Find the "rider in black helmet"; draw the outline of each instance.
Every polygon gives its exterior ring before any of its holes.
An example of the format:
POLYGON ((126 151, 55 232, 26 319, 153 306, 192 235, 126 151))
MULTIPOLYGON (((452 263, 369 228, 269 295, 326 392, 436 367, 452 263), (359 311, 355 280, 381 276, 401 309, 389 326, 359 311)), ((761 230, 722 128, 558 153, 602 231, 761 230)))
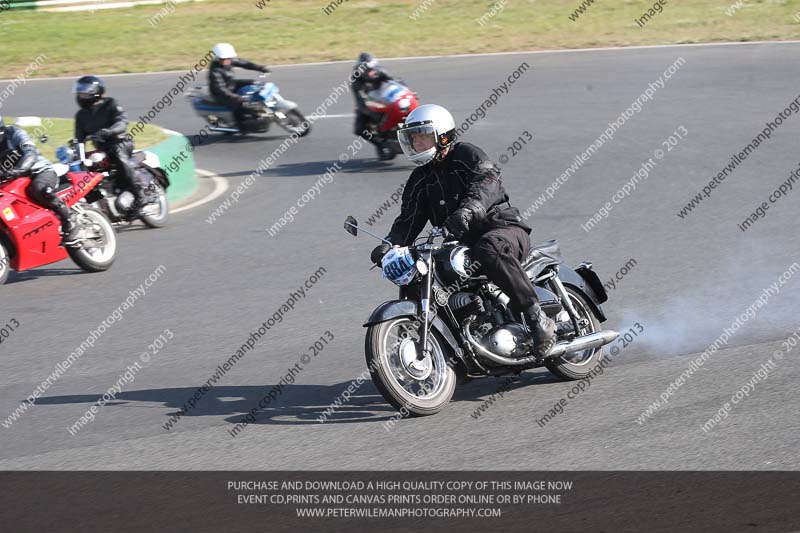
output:
POLYGON ((126 135, 128 120, 124 110, 115 99, 105 96, 105 85, 101 79, 95 76, 82 76, 75 84, 73 91, 76 95, 76 101, 80 108, 75 117, 75 137, 80 142, 84 142, 88 136, 93 135, 97 147, 107 153, 117 172, 118 179, 123 180, 123 184, 132 191, 136 198, 131 211, 137 212, 152 199, 146 187, 136 176, 135 166, 131 159, 134 146, 132 139, 126 135))
POLYGON ((27 190, 28 195, 36 202, 54 212, 62 223, 63 244, 71 244, 76 241, 79 230, 75 216, 62 199, 57 196, 55 192, 59 181, 51 163, 40 154, 31 138, 23 129, 12 126, 7 126, 0 115, 0 183, 25 176, 32 178, 27 190))
POLYGON ((365 98, 368 92, 380 87, 382 83, 393 79, 384 69, 374 56, 366 52, 362 52, 359 56, 358 61, 353 71, 354 79, 351 83, 351 89, 356 103, 354 133, 375 145, 380 160, 389 160, 394 158, 394 152, 373 136, 369 138, 363 133, 381 117, 367 109, 365 98))

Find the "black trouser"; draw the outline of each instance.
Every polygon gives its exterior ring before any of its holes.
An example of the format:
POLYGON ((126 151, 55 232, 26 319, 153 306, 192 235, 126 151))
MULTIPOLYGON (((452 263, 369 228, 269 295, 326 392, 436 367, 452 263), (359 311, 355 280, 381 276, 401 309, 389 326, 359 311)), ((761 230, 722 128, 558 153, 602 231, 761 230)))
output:
MULTIPOLYGON (((217 102, 229 108, 233 111, 235 121, 237 122, 237 125, 241 125, 242 121, 248 118, 250 113, 243 102, 238 99, 230 97, 225 94, 216 94, 212 93, 217 102)), ((249 85, 254 85, 255 81, 251 79, 244 79, 240 80, 234 80, 233 92, 238 94, 238 91, 241 87, 249 85)))
POLYGON ((477 261, 480 265, 480 272, 485 275, 494 283, 509 297, 513 310, 520 312, 528 308, 538 301, 534 288, 521 265, 521 261, 527 256, 530 250, 530 241, 528 233, 525 229, 515 225, 489 230, 481 236, 471 248, 470 256, 473 261, 477 261))
POLYGON ((58 186, 59 180, 57 174, 52 170, 46 170, 32 176, 32 180, 27 189, 27 193, 36 203, 53 211, 58 217, 63 222, 69 219, 71 213, 65 202, 57 196, 55 191, 58 186))
POLYGON ((366 140, 379 147, 383 145, 383 141, 377 134, 369 136, 366 135, 367 130, 370 130, 372 125, 376 123, 378 119, 375 114, 368 110, 365 109, 361 110, 357 110, 354 125, 354 134, 366 140))
POLYGON ((123 188, 130 190, 140 202, 145 201, 147 193, 146 189, 147 183, 140 183, 135 170, 135 165, 131 158, 134 145, 132 141, 126 140, 120 141, 103 145, 102 148, 108 155, 115 169, 117 178, 123 188))

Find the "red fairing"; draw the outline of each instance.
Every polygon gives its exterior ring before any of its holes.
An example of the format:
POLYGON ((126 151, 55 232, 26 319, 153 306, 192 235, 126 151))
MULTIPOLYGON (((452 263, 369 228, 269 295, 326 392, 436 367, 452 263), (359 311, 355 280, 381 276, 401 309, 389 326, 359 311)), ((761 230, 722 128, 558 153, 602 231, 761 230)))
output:
MULTIPOLYGON (((60 221, 52 211, 37 204, 30 199, 26 192, 31 180, 27 178, 19 178, 0 185, 0 230, 5 236, 13 248, 13 258, 10 264, 11 268, 17 271, 25 271, 65 259, 68 255, 65 249, 61 246, 60 221)), ((70 207, 81 199, 104 178, 102 173, 88 172, 76 172, 66 174, 73 187, 63 189, 57 193, 70 207)))
POLYGON ((367 108, 374 112, 383 114, 384 116, 376 129, 380 132, 387 132, 396 128, 405 121, 405 119, 419 104, 415 93, 406 87, 396 82, 385 82, 380 88, 370 92, 366 101, 367 108))

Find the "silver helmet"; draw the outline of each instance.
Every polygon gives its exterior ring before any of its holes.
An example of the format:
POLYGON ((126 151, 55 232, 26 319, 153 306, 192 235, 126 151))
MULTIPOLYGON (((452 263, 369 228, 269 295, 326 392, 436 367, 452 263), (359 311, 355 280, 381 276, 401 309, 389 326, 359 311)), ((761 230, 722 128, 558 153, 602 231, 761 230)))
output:
POLYGON ((444 107, 433 104, 425 104, 417 108, 408 115, 403 125, 398 131, 398 140, 405 155, 417 166, 425 165, 434 159, 440 152, 455 140, 455 124, 452 115, 444 107), (426 143, 424 137, 429 137, 426 143), (429 148, 422 148, 429 145, 429 148))

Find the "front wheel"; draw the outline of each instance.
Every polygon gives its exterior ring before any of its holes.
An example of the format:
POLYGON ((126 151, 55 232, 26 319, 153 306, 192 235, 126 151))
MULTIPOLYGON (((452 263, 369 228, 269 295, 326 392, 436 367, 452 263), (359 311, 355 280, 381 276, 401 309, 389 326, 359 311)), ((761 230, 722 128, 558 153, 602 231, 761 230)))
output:
POLYGON ((151 228, 159 228, 165 226, 169 219, 169 207, 166 192, 159 183, 154 185, 156 201, 144 207, 144 214, 140 217, 145 225, 151 228))
POLYGON ((10 261, 11 259, 9 251, 6 247, 2 239, 0 239, 0 285, 4 284, 7 280, 11 269, 10 266, 10 261))
POLYGON ((78 216, 78 222, 80 226, 79 245, 67 247, 68 253, 74 262, 85 271, 92 272, 104 271, 111 267, 116 256, 116 234, 108 218, 100 211, 93 208, 83 207, 78 216))
MULTIPOLYGON (((603 359, 603 346, 585 350, 579 352, 571 352, 547 361, 546 366, 550 372, 562 379, 568 381, 582 379, 588 377, 591 373, 603 359)), ((600 323, 583 294, 568 285, 565 289, 577 313, 579 319, 586 319, 586 325, 580 329, 579 336, 584 336, 600 331, 600 323)))
POLYGON ((309 133, 311 128, 310 124, 299 110, 295 109, 284 111, 284 117, 278 119, 278 123, 288 132, 299 137, 304 137, 309 133))
POLYGON ((370 326, 367 331, 365 346, 366 361, 374 383, 386 401, 396 408, 405 416, 425 416, 437 413, 446 407, 453 395, 456 383, 456 373, 447 363, 447 346, 435 329, 431 328, 428 340, 428 354, 421 360, 416 359, 421 340, 421 332, 417 321, 407 318, 398 318, 370 326))

